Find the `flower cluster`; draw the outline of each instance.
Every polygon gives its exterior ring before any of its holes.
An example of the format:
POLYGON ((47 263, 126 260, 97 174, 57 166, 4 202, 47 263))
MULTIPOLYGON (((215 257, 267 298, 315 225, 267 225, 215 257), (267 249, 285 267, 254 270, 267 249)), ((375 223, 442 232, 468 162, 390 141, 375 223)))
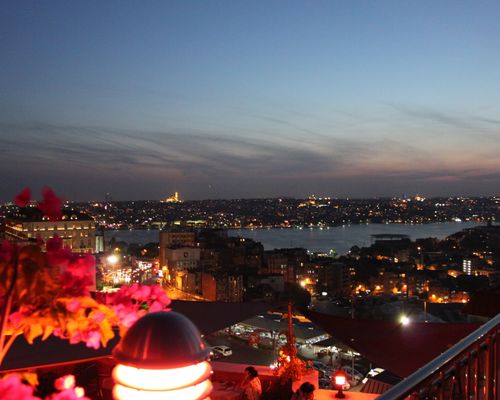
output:
POLYGON ((108 295, 105 303, 112 308, 118 319, 119 325, 125 328, 129 328, 137 319, 149 312, 166 311, 171 301, 161 287, 157 286, 141 286, 138 282, 130 286, 123 286, 118 292, 108 295))
MULTIPOLYGON (((48 188, 44 188, 42 191, 43 200, 38 203, 38 208, 51 220, 57 220, 61 219, 62 215, 62 200, 56 195, 52 189, 48 188)), ((26 207, 30 203, 31 199, 31 190, 28 188, 24 188, 15 198, 15 204, 21 207, 26 207)))
MULTIPOLYGON (((39 239, 35 244, 20 245, 6 241, 0 242, 0 308, 1 312, 0 335, 0 364, 17 337, 23 335, 30 344, 38 336, 43 340, 51 335, 68 340, 71 344, 83 342, 89 347, 96 349, 107 344, 115 335, 114 327, 119 327, 122 334, 139 318, 149 312, 166 310, 171 301, 161 287, 135 284, 129 287, 125 286, 101 301, 91 297, 89 289, 93 284, 95 272, 95 260, 91 254, 74 254, 69 248, 65 247, 62 239, 56 236, 45 243, 39 239)), ((0 383, 0 400, 42 400, 35 396, 32 386, 36 386, 36 381, 30 381, 30 385, 24 383, 19 375, 7 375, 0 383)), ((56 392, 43 400, 91 400, 86 397, 82 388, 75 386, 74 376, 65 376, 55 381, 56 392)), ((38 207, 50 220, 60 219, 62 202, 51 189, 43 189, 43 201, 39 202, 38 207)), ((14 200, 19 207, 26 207, 31 201, 31 191, 25 188, 14 200)))
MULTIPOLYGON (((146 312, 165 310, 171 301, 161 287, 152 287, 135 284, 130 287, 123 287, 104 301, 98 301, 90 296, 89 288, 93 285, 95 270, 95 260, 91 254, 76 254, 63 245, 63 240, 57 236, 48 240, 43 251, 41 241, 23 246, 4 241, 0 243, 0 306, 2 320, 7 322, 1 325, 0 338, 0 364, 17 336, 24 335, 29 343, 39 336, 43 340, 52 335, 69 340, 71 344, 83 342, 89 347, 96 349, 107 344, 115 335, 113 327, 118 326, 122 333, 146 312)), ((51 189, 43 189, 43 199, 38 206, 49 219, 58 219, 61 215, 61 201, 51 189)), ((17 205, 22 207, 29 204, 31 196, 29 189, 24 189, 15 199, 17 205)))
POLYGON ((40 398, 33 395, 33 387, 23 384, 20 377, 16 375, 11 375, 0 381, 0 398, 3 400, 41 400, 40 398))
MULTIPOLYGON (((34 389, 30 386, 23 383, 20 376, 16 374, 11 374, 0 381, 0 398, 3 400, 42 400, 41 398, 34 395, 33 393, 34 389)), ((66 375, 56 380, 54 386, 57 392, 45 398, 45 400, 90 400, 85 394, 84 389, 80 387, 75 386, 75 379, 73 375, 66 375)))

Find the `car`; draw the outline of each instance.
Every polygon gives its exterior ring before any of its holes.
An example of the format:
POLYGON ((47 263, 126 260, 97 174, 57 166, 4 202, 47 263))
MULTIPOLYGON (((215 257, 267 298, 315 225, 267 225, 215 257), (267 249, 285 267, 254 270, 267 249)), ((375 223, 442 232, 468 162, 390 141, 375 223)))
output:
POLYGON ((366 365, 359 362, 355 362, 354 365, 354 369, 364 376, 366 376, 370 370, 369 366, 366 365))
POLYGON ((364 376, 358 371, 354 369, 354 370, 349 366, 344 366, 340 368, 349 376, 351 382, 355 384, 363 380, 364 376))
POLYGON ((327 366, 323 362, 317 361, 312 361, 312 366, 316 369, 325 370, 327 366))
POLYGON ((232 351, 230 347, 222 345, 217 345, 219 346, 215 346, 211 347, 211 352, 213 353, 214 357, 221 356, 226 357, 232 355, 232 351))

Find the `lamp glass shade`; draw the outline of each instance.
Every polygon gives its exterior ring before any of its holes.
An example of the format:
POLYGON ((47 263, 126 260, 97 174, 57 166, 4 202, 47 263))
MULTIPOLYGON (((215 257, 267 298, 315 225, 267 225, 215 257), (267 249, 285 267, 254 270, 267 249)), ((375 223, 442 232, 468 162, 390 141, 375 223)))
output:
POLYGON ((208 398, 212 390, 212 384, 208 379, 196 385, 172 391, 144 391, 116 384, 113 389, 113 396, 115 400, 199 400, 208 398))
POLYGON ((185 367, 174 369, 156 370, 148 369, 140 369, 119 364, 114 369, 112 375, 115 382, 122 385, 142 390, 147 390, 156 391, 180 389, 189 386, 195 385, 205 380, 210 378, 212 372, 210 364, 207 361, 185 367))

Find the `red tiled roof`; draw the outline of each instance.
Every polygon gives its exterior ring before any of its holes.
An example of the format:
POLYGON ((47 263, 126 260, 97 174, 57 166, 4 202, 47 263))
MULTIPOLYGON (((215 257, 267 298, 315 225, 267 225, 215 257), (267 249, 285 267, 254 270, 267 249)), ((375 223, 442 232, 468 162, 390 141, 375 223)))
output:
POLYGON ((366 320, 343 318, 311 311, 305 314, 312 322, 368 359, 379 366, 401 377, 406 377, 430 361, 479 327, 478 324, 418 323, 413 322, 406 326, 392 321, 366 320))
POLYGON ((500 311, 500 290, 490 290, 478 292, 472 296, 470 300, 464 307, 463 312, 467 314, 481 316, 491 318, 495 317, 500 311))
POLYGON ((369 378, 365 384, 363 386, 360 391, 366 393, 381 394, 388 390, 388 389, 392 387, 392 385, 373 379, 369 378))

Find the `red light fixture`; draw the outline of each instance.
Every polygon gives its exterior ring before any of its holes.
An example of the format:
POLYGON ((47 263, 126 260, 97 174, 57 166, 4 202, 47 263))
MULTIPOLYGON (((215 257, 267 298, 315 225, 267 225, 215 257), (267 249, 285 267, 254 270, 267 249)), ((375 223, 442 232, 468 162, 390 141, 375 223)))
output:
POLYGON ((346 397, 344 393, 343 392, 343 388, 344 386, 347 382, 347 377, 346 373, 342 370, 338 370, 333 374, 332 378, 334 385, 335 386, 336 386, 338 391, 335 396, 337 398, 344 398, 346 397))
POLYGON ((181 314, 171 311, 150 313, 138 320, 126 333, 114 350, 113 355, 118 362, 112 374, 115 384, 113 391, 114 400, 200 400, 209 398, 212 388, 210 378, 212 371, 208 361, 209 351, 201 339, 201 335, 195 325, 187 318, 181 314))

